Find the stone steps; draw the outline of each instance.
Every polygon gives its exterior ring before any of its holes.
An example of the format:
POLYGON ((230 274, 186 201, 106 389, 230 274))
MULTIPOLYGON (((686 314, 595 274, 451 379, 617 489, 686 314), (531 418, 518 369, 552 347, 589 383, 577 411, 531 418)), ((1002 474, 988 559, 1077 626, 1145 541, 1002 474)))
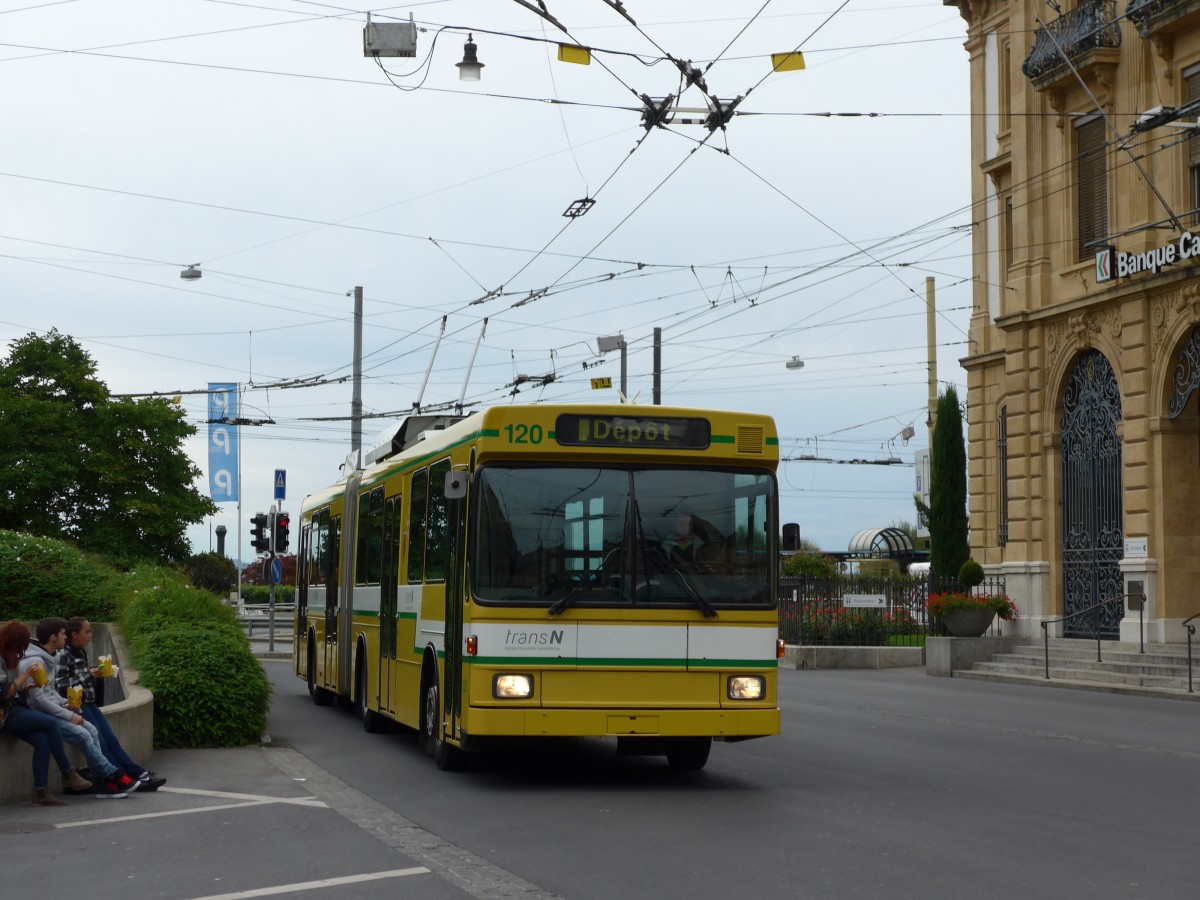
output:
POLYGON ((1045 647, 1038 644, 1016 644, 984 661, 974 663, 970 669, 954 670, 953 676, 971 679, 1046 686, 1178 699, 1200 700, 1200 647, 1193 661, 1193 687, 1196 693, 1188 693, 1187 645, 1146 644, 1144 652, 1139 652, 1138 645, 1104 642, 1100 646, 1100 661, 1096 659, 1095 641, 1055 639, 1049 645, 1049 679, 1046 678, 1045 647))

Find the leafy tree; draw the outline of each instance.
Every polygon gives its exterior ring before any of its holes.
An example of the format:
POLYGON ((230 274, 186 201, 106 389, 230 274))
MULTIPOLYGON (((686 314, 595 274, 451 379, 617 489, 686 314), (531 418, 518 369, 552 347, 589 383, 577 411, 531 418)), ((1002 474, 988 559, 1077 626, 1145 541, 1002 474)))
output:
POLYGON ((830 579, 836 576, 837 564, 835 559, 823 553, 817 543, 807 538, 800 538, 797 552, 786 557, 781 565, 781 574, 787 577, 805 577, 815 579, 830 579))
MULTIPOLYGON (((257 559, 243 566, 242 571, 242 585, 269 585, 263 558, 257 559)), ((281 567, 281 585, 295 585, 296 581, 297 557, 293 554, 284 554, 276 557, 281 567)))
POLYGON ((183 442, 195 432, 179 407, 162 398, 139 399, 114 398, 97 375, 94 360, 71 338, 53 330, 42 336, 31 333, 12 342, 8 358, 0 362, 0 527, 70 541, 83 549, 120 559, 151 558, 180 562, 190 554, 185 528, 217 510, 214 504, 191 486, 200 472, 183 451, 183 442))
POLYGON ((192 555, 183 566, 194 586, 224 596, 237 581, 237 568, 233 561, 227 557, 215 552, 209 552, 192 555))
POLYGON ((961 412, 956 391, 951 385, 938 399, 932 449, 929 515, 931 550, 930 560, 933 572, 943 578, 954 579, 969 556, 966 477, 967 471, 961 412))

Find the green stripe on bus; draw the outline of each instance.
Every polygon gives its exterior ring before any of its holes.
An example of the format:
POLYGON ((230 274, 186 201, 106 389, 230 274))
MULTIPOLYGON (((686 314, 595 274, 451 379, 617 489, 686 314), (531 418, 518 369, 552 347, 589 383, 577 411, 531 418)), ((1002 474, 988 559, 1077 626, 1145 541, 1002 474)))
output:
POLYGON ((598 658, 546 657, 477 657, 463 656, 463 663, 469 664, 511 667, 559 667, 572 666, 582 668, 592 667, 681 668, 717 668, 751 670, 767 670, 777 668, 777 660, 699 659, 598 658))
POLYGON ((738 669, 776 669, 778 665, 777 659, 765 660, 760 659, 752 660, 722 659, 690 660, 690 667, 738 669))
POLYGON ((779 444, 779 439, 776 437, 767 437, 766 440, 766 444, 770 446, 775 446, 779 444))
POLYGON ((731 444, 735 443, 735 437, 728 435, 718 435, 714 434, 710 436, 710 442, 716 444, 731 444))

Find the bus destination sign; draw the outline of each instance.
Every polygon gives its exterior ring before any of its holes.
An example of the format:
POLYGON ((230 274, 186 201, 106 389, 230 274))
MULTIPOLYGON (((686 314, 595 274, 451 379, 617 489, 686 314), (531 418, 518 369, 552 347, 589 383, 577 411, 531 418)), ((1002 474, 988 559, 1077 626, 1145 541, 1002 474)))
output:
POLYGON ((558 443, 567 446, 642 448, 647 449, 706 449, 710 445, 711 430, 709 421, 701 418, 676 418, 616 415, 563 414, 556 418, 555 436, 558 443))

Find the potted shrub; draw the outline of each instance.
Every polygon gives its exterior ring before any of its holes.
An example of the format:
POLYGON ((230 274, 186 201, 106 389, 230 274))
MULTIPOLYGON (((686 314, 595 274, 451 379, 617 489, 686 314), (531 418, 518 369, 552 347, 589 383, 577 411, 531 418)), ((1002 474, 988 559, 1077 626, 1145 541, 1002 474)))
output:
POLYGON ((974 595, 958 592, 931 595, 928 602, 929 613, 939 617, 947 631, 953 636, 978 637, 985 633, 995 617, 1010 621, 1018 615, 1015 604, 1005 594, 984 594, 974 595))

